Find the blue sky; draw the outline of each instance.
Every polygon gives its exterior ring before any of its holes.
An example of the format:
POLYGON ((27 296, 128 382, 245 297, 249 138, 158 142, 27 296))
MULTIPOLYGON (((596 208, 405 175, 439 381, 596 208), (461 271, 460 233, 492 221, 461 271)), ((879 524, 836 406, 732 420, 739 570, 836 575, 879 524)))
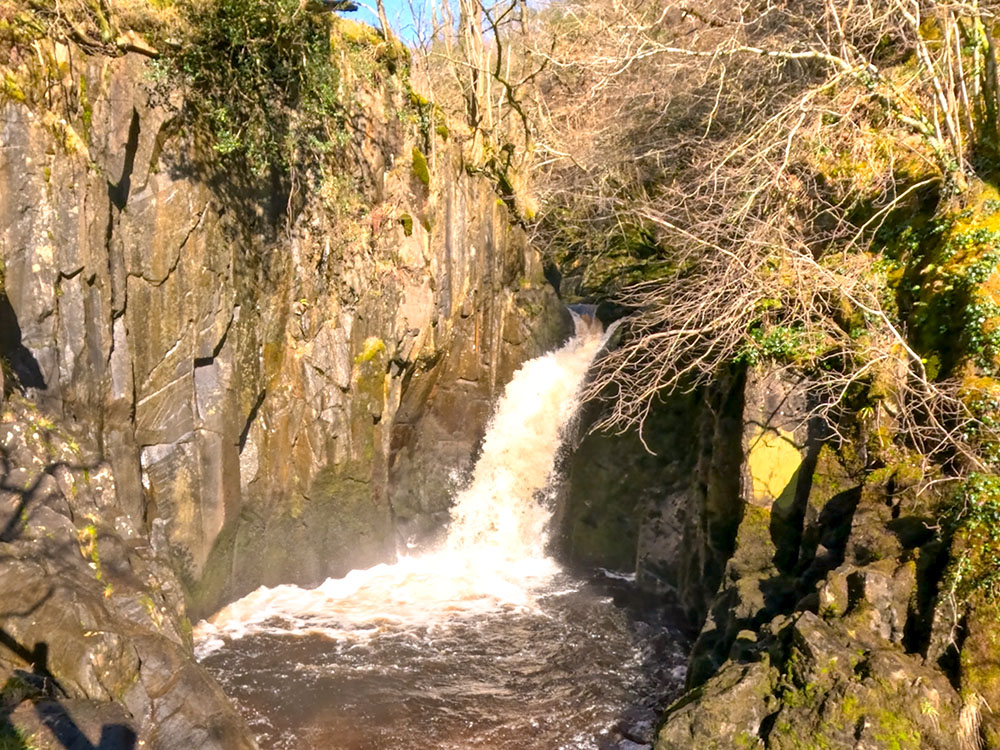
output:
MULTIPOLYGON (((431 6, 440 0, 383 0, 389 23, 395 33, 408 43, 412 43, 416 37, 416 25, 421 17, 429 20, 431 6), (413 15, 416 10, 416 21, 413 15)), ((375 0, 356 0, 361 7, 355 14, 343 14, 378 27, 378 20, 375 11, 376 4, 375 0)))

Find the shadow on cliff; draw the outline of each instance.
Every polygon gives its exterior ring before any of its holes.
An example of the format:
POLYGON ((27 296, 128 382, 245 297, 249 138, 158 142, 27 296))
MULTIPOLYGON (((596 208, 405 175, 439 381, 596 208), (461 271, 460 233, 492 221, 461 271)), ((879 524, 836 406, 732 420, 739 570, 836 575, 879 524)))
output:
MULTIPOLYGON (((80 728, 62 701, 70 698, 69 693, 50 670, 48 663, 49 647, 46 642, 37 642, 30 649, 4 627, 0 627, 0 667, 21 663, 29 668, 13 668, 0 691, 0 749, 5 750, 30 750, 36 746, 23 738, 35 732, 39 723, 64 750, 136 750, 136 735, 132 728, 124 724, 110 723, 102 727, 98 744, 94 745, 80 728), (20 716, 18 723, 29 727, 18 731, 11 717, 16 710, 20 716), (33 711, 17 710, 26 702, 31 704, 33 711)), ((64 462, 54 462, 45 467, 27 487, 17 484, 9 451, 0 446, 0 495, 15 496, 16 503, 0 532, 0 542, 8 544, 17 540, 25 529, 33 506, 57 496, 56 491, 46 492, 46 477, 53 477, 59 468, 82 469, 94 467, 73 466, 64 462)), ((56 588, 51 585, 28 608, 18 611, 6 610, 0 613, 0 618, 30 618, 54 595, 56 588)), ((17 558, 16 549, 13 553, 2 558, 17 558)))
POLYGON ((0 691, 0 746, 6 750, 28 750, 35 745, 27 743, 12 721, 12 713, 27 700, 32 703, 37 720, 43 725, 64 750, 135 750, 137 735, 131 727, 123 724, 106 724, 102 726, 98 745, 93 745, 59 699, 69 696, 48 668, 48 645, 44 642, 36 643, 31 650, 21 644, 5 630, 0 627, 0 644, 29 666, 31 671, 15 668, 0 691))
MULTIPOLYGON (((215 198, 219 200, 218 211, 220 217, 230 216, 223 223, 224 231, 231 235, 241 235, 242 248, 255 248, 259 242, 266 247, 279 241, 286 226, 285 220, 293 218, 301 209, 305 199, 304 191, 301 187, 296 191, 287 175, 278 168, 272 167, 259 174, 238 154, 229 154, 224 162, 215 157, 214 140, 206 133, 195 127, 189 132, 191 149, 199 158, 191 158, 188 152, 182 154, 164 150, 158 155, 172 180, 186 180, 207 185, 215 198)), ((157 139, 161 149, 164 142, 181 131, 182 123, 196 119, 196 115, 189 113, 164 125, 157 139)))
POLYGON ((59 493, 55 491, 46 491, 47 478, 55 478, 56 472, 62 469, 77 471, 92 471, 97 468, 97 464, 72 464, 61 460, 47 464, 29 484, 24 485, 11 478, 16 476, 16 470, 8 449, 0 445, 0 500, 6 495, 16 498, 15 505, 5 521, 0 515, 0 543, 10 543, 18 538, 27 525, 31 508, 39 503, 56 498, 59 493))
POLYGON ((5 291, 0 288, 0 357, 8 363, 16 381, 15 385, 20 389, 31 388, 45 390, 47 386, 39 364, 31 352, 23 344, 21 330, 14 310, 5 291))

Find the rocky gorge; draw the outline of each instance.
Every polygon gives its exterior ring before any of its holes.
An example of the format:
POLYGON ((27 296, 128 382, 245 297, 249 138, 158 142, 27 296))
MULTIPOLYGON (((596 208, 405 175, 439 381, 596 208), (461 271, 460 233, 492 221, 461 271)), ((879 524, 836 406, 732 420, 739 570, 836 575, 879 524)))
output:
MULTIPOLYGON (((447 521, 450 493, 476 456, 494 400, 520 364, 566 340, 572 327, 565 303, 586 298, 572 267, 554 287, 551 263, 530 241, 523 217, 487 172, 464 158, 460 133, 410 84, 406 49, 365 25, 326 15, 343 111, 342 148, 309 175, 228 160, 206 123, 192 114, 193 93, 169 74, 158 48, 129 28, 98 42, 73 25, 54 34, 27 10, 3 4, 0 18, 0 351, 4 400, 0 412, 0 660, 4 721, 0 747, 143 747, 253 748, 253 735, 219 686, 194 659, 190 624, 263 585, 312 584, 395 558, 396 550, 433 538, 447 521)), ((562 462, 555 545, 567 565, 631 572, 648 607, 667 607, 692 640, 685 689, 647 740, 656 748, 1000 748, 1000 686, 992 599, 956 589, 955 565, 991 565, 992 525, 947 526, 953 488, 943 470, 893 442, 902 400, 887 369, 874 384, 876 408, 835 424, 815 418, 817 392, 787 363, 744 359, 717 373, 711 382, 666 395, 650 408, 639 431, 588 432, 603 404, 588 405, 562 462)), ((995 252, 996 192, 984 181, 969 197, 937 210, 953 219, 907 255, 899 274, 957 274, 940 248, 961 246, 960 271, 995 252)), ((981 365, 927 333, 926 360, 933 350, 970 378, 989 376, 981 365)), ((997 274, 994 262, 965 292, 993 297, 997 274)))
MULTIPOLYGON (((184 100, 156 85, 147 55, 91 55, 75 45, 38 40, 37 54, 16 69, 32 98, 6 95, 2 105, 2 292, 6 409, 4 486, 8 504, 7 559, 39 565, 2 576, 10 586, 4 632, 18 644, 53 643, 47 667, 7 651, 8 673, 50 669, 70 698, 123 702, 142 739, 155 747, 239 747, 251 745, 239 723, 198 717, 215 689, 190 659, 190 622, 263 583, 312 582, 393 557, 397 542, 439 526, 451 474, 470 463, 495 394, 518 364, 568 335, 568 315, 541 275, 541 265, 484 182, 466 174, 440 135, 427 142, 406 120, 417 107, 376 59, 368 77, 344 80, 360 100, 352 126, 357 186, 330 195, 290 196, 287 186, 265 184, 241 195, 210 148, 182 124, 184 100), (138 709, 127 696, 151 674, 157 691, 177 678, 190 670, 192 686, 171 686, 171 700, 198 702, 198 711, 138 709), (87 573, 84 580, 47 590, 44 563, 87 573), (92 597, 92 612, 59 626, 68 611, 59 596, 92 597), (69 94, 80 103, 75 121, 54 116, 48 104, 69 94), (337 201, 365 201, 364 219, 338 217, 337 201), (143 621, 134 636, 119 621, 119 600, 143 621), (117 651, 92 664, 105 647, 83 632, 107 633, 117 651), (412 162, 426 148, 430 178, 422 180, 412 162), (301 202, 293 222, 282 220, 289 200, 301 202), (162 651, 143 653, 142 636, 163 644, 162 651), (64 537, 51 545, 46 515, 64 537), (65 663, 56 658, 58 642, 74 651, 65 663), (55 620, 38 611, 54 595, 55 620), (113 578, 116 564, 130 584, 113 578)), ((345 49, 373 57, 372 36, 343 36, 345 49)), ((220 696, 216 712, 233 712, 220 696)))

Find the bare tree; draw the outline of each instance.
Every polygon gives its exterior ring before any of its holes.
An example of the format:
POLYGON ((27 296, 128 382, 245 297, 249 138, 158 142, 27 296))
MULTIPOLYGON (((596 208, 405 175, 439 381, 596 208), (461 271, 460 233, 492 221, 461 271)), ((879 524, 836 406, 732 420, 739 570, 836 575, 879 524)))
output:
POLYGON ((528 112, 527 101, 533 81, 547 64, 547 60, 528 54, 527 45, 531 28, 531 14, 524 0, 459 0, 455 3, 440 3, 435 9, 430 38, 424 41, 418 62, 417 79, 421 88, 430 92, 433 100, 449 117, 450 124, 462 123, 452 134, 463 141, 463 153, 467 168, 481 172, 490 178, 516 219, 532 215, 533 207, 525 188, 528 166, 534 156, 534 126, 528 112))
POLYGON ((545 211, 536 227, 538 242, 565 265, 578 256, 597 267, 625 273, 614 295, 631 312, 623 344, 606 358, 594 390, 617 394, 601 426, 622 429, 642 423, 658 393, 697 386, 737 359, 777 355, 808 373, 821 400, 816 410, 834 426, 842 421, 852 393, 881 376, 895 385, 875 402, 870 418, 891 422, 915 448, 981 470, 993 460, 979 448, 997 435, 970 404, 969 385, 928 373, 888 290, 883 261, 872 244, 887 221, 904 210, 916 211, 930 193, 936 200, 958 202, 976 180, 977 165, 996 158, 998 91, 993 8, 974 2, 944 3, 931 0, 819 0, 803 3, 707 3, 695 9, 680 0, 657 6, 638 0, 574 2, 550 9, 563 43, 554 50, 534 49, 551 66, 545 107, 539 110, 536 181, 545 211), (628 247, 637 231, 651 235, 658 251, 643 259, 628 247))

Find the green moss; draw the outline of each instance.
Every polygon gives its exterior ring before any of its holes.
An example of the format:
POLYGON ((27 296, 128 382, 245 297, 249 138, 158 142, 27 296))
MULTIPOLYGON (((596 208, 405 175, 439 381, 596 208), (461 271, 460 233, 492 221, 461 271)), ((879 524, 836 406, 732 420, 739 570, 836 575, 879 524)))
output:
POLYGON ((874 713, 878 726, 872 733, 874 738, 881 743, 888 750, 919 750, 921 746, 921 734, 911 720, 889 709, 881 709, 874 713))
POLYGON ((425 186, 429 186, 430 180, 430 175, 428 163, 424 154, 419 148, 413 146, 412 153, 412 171, 415 177, 425 186))
POLYGON ((189 81, 192 93, 189 99, 205 124, 215 133, 215 150, 223 156, 238 155, 257 173, 273 167, 284 171, 322 160, 323 155, 347 139, 346 109, 341 98, 341 75, 331 51, 331 17, 303 12, 299 0, 213 0, 187 6, 194 35, 171 56, 175 71, 189 81))
POLYGON ((404 213, 399 216, 399 221, 402 226, 404 231, 404 235, 408 237, 412 235, 413 231, 413 217, 408 213, 404 213))
MULTIPOLYGON (((852 726, 865 717, 875 725, 871 729, 872 737, 880 743, 879 747, 889 750, 918 750, 921 746, 921 733, 913 720, 900 712, 896 707, 890 708, 882 705, 883 695, 868 695, 869 700, 863 701, 852 695, 844 699, 841 708, 841 713, 845 726, 852 726)), ((892 688, 887 687, 887 695, 891 696, 893 692, 892 688)))
POLYGON ((358 47, 374 47, 382 42, 381 37, 376 29, 370 25, 343 17, 338 17, 336 29, 343 41, 358 47))
MULTIPOLYGON (((959 679, 961 692, 966 703, 992 705, 1000 699, 1000 666, 996 658, 1000 643, 997 623, 1000 618, 1000 604, 980 599, 966 608, 965 637, 961 646, 959 662, 959 679)), ((987 747, 994 747, 1000 738, 996 724, 988 720, 983 727, 987 747)))
POLYGON ((40 750, 35 735, 27 733, 12 726, 9 722, 5 722, 3 726, 0 726, 0 750, 40 750))
POLYGON ((744 730, 739 733, 734 739, 735 747, 741 750, 752 750, 761 746, 760 738, 744 730))
MULTIPOLYGON (((827 348, 826 342, 812 331, 800 325, 790 326, 779 324, 759 322, 751 328, 743 346, 735 358, 737 363, 749 365, 756 365, 763 362, 772 362, 782 364, 807 364, 811 362, 827 348)), ((762 304, 769 304, 773 300, 763 300, 762 304)))
POLYGON ((938 378, 950 377, 966 362, 972 362, 987 374, 1000 373, 1000 205, 1000 194, 994 186, 981 183, 970 191, 964 203, 946 210, 930 221, 910 224, 888 249, 904 262, 905 268, 896 287, 900 308, 909 322, 915 347, 924 359, 928 373, 938 378))
POLYGON ((26 102, 26 97, 17 79, 11 71, 3 71, 2 77, 0 77, 0 101, 6 99, 21 102, 26 102))
POLYGON ((995 465, 1000 464, 1000 380, 993 377, 970 375, 963 380, 959 396, 973 420, 964 427, 962 437, 967 440, 988 463, 995 465))
POLYGON ((758 576, 763 571, 772 571, 774 558, 777 548, 771 532, 773 520, 771 508, 748 503, 743 507, 743 514, 736 533, 736 548, 731 562, 738 575, 758 576))
POLYGON ((982 601, 992 605, 1000 604, 1000 476, 973 474, 956 492, 946 512, 942 522, 951 539, 951 561, 944 580, 944 588, 960 604, 982 601))
POLYGON ((88 96, 88 88, 86 76, 81 75, 78 82, 78 91, 80 103, 80 115, 83 126, 84 135, 88 137, 91 129, 93 112, 91 103, 88 96))

